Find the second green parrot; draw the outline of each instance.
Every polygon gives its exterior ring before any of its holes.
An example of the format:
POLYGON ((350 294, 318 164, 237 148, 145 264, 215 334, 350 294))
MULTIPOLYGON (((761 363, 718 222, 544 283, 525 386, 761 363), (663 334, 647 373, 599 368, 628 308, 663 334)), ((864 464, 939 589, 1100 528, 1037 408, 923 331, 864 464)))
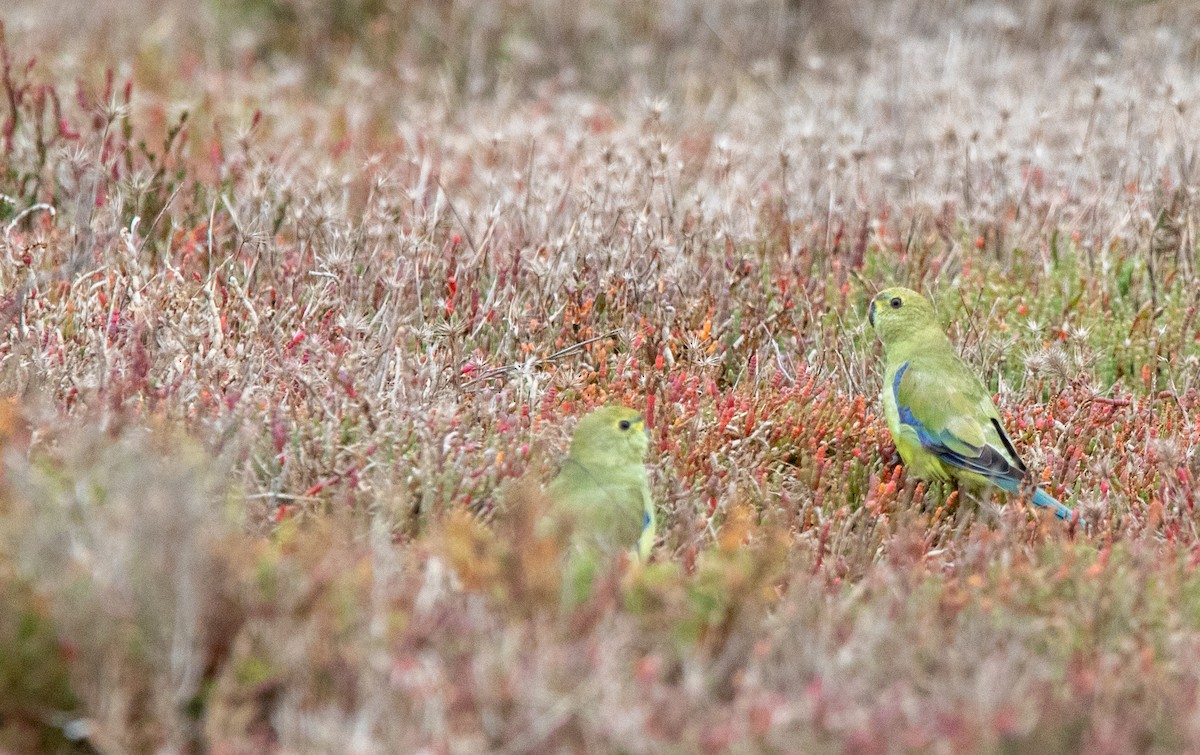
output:
MULTIPOLYGON (((882 396, 888 426, 896 446, 906 466, 916 477, 943 481, 952 477, 966 482, 992 484, 1008 492, 1017 491, 1028 472, 1001 423, 1001 418, 987 389, 971 369, 963 362, 937 321, 932 305, 926 298, 911 289, 896 287, 881 291, 871 300, 868 319, 884 346, 885 372, 882 396)), ((1061 520, 1071 518, 1072 511, 1041 488, 1035 487, 1032 500, 1035 506, 1051 509, 1061 520)))
POLYGON ((609 405, 598 409, 584 417, 576 427, 567 456, 558 475, 545 491, 553 504, 572 518, 576 544, 608 552, 631 548, 643 559, 648 557, 656 535, 656 516, 644 461, 649 445, 648 432, 643 418, 637 411, 623 406, 609 405))

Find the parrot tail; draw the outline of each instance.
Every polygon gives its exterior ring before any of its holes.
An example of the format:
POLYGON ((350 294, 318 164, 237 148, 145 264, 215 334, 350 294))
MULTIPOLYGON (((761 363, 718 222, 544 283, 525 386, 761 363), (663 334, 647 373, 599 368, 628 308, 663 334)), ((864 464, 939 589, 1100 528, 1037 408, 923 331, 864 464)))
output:
POLYGON ((1040 507, 1047 507, 1051 508, 1059 519, 1068 520, 1073 516, 1073 511, 1046 492, 1040 487, 1034 489, 1033 500, 1033 505, 1040 507))

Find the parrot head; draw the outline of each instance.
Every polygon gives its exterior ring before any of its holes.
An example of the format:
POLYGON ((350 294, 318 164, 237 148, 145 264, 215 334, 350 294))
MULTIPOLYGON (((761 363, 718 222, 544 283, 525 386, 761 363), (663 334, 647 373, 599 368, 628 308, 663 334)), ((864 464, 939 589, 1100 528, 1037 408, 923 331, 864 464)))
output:
POLYGON ((618 464, 641 463, 649 448, 649 434, 641 414, 630 408, 618 405, 608 405, 594 411, 581 419, 576 428, 570 446, 570 456, 587 464, 618 464))
POLYGON ((868 317, 869 322, 886 348, 891 344, 932 327, 941 332, 932 306, 928 299, 912 289, 900 287, 891 287, 881 291, 874 296, 870 303, 868 317))

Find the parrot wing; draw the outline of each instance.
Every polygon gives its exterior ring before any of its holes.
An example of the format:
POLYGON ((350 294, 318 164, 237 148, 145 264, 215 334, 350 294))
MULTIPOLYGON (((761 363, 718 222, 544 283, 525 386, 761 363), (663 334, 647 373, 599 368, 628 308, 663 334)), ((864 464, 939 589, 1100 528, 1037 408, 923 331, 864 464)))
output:
POLYGON ((641 553, 643 546, 648 554, 648 544, 653 542, 654 514, 643 465, 639 464, 618 468, 595 469, 569 457, 565 461, 559 475, 547 489, 547 495, 571 514, 579 534, 598 543, 624 547, 633 547, 641 553), (651 537, 646 546, 642 545, 642 539, 648 529, 651 537))
POLYGON ((992 399, 980 381, 954 354, 942 359, 911 359, 896 370, 890 387, 894 393, 901 426, 905 432, 915 436, 925 450, 933 454, 947 467, 980 476, 1006 490, 1014 490, 1025 475, 1026 469, 1001 424, 992 399))

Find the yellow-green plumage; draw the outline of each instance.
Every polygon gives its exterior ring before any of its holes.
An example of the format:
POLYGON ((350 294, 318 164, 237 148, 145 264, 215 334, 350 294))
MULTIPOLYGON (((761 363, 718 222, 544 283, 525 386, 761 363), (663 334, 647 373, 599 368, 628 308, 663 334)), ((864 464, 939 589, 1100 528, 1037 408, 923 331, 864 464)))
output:
MULTIPOLYGON (((885 350, 885 371, 882 398, 889 430, 905 464, 916 477, 934 480, 956 479, 970 483, 995 485, 1006 491, 1015 491, 1028 473, 1003 427, 1000 416, 988 391, 972 370, 961 359, 937 321, 930 301, 913 290, 897 287, 883 290, 871 301, 869 319, 885 350)), ((1071 511, 1038 487, 1033 496, 1034 505, 1052 508, 1060 518, 1070 518, 1071 511)))
POLYGON ((647 430, 640 413, 627 407, 611 405, 595 410, 580 421, 575 430, 568 454, 558 475, 547 489, 547 494, 556 508, 572 520, 576 546, 613 553, 631 548, 643 559, 648 557, 655 537, 656 517, 644 462, 649 443, 647 430))

